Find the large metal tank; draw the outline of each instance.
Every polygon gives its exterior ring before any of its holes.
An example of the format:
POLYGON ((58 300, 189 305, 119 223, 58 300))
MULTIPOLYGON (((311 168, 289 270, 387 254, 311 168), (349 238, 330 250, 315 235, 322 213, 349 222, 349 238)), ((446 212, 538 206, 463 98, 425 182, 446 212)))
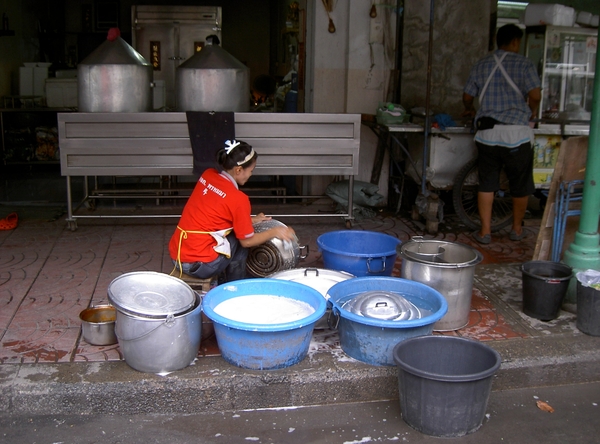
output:
POLYGON ((109 32, 109 37, 95 50, 78 65, 78 112, 143 112, 152 111, 153 107, 152 83, 153 79, 153 69, 151 64, 117 34, 109 32))
POLYGON ((191 57, 177 68, 176 77, 176 87, 177 107, 178 111, 220 111, 247 112, 249 108, 250 97, 249 76, 249 69, 220 46, 208 43, 203 49, 191 57))

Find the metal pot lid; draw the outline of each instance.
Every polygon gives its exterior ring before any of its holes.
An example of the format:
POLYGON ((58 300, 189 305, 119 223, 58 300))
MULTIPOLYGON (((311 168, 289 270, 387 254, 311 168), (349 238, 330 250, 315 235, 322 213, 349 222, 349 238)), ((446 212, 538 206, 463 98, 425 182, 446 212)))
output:
POLYGON ((397 246, 396 251, 403 259, 416 262, 434 265, 439 267, 458 268, 474 266, 482 261, 483 257, 479 251, 469 246, 455 242, 423 239, 421 236, 416 236, 407 241, 397 246))
POLYGON ((337 283, 349 279, 356 277, 348 272, 316 268, 308 268, 304 269, 298 268, 275 273, 269 276, 269 278, 287 280, 297 282, 308 286, 318 291, 327 299, 329 298, 328 292, 331 287, 337 283))
POLYGON ((106 40, 101 44, 91 53, 80 62, 79 65, 141 65, 151 67, 150 63, 121 37, 117 37, 114 41, 106 40))
POLYGON ((402 320, 417 319, 421 317, 419 309, 404 297, 396 293, 383 291, 367 291, 356 296, 343 303, 342 308, 361 316, 385 320, 402 320))
POLYGON ((193 290, 180 279, 162 273, 150 272, 131 272, 115 278, 108 287, 108 298, 117 309, 136 315, 159 317, 184 313, 193 307, 196 299, 193 290))

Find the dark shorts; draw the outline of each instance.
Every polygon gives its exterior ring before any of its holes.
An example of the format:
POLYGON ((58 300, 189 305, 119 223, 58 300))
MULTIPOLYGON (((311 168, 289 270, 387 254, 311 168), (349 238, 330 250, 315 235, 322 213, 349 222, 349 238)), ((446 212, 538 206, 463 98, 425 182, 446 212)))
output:
POLYGON ((479 191, 484 192, 496 192, 500 187, 499 180, 501 171, 503 167, 507 176, 512 197, 523 197, 531 195, 535 192, 535 187, 533 179, 533 150, 530 142, 515 148, 509 148, 498 146, 492 146, 486 145, 476 142, 478 154, 479 191))

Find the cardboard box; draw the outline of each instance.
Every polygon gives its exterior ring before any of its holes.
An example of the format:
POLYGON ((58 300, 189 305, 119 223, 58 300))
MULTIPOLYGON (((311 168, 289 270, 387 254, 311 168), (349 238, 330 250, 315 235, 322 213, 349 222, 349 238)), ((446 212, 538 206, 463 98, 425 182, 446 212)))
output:
POLYGON ((541 169, 543 168, 538 169, 534 168, 533 172, 534 182, 536 188, 549 189, 551 184, 553 175, 554 169, 541 169))
POLYGON ((52 78, 50 79, 46 79, 46 99, 48 107, 63 108, 74 107, 78 107, 78 86, 76 78, 52 78))
POLYGON ((535 170, 537 168, 546 169, 553 169, 556 164, 561 143, 562 143, 562 137, 558 135, 536 135, 534 143, 534 162, 533 166, 535 170))

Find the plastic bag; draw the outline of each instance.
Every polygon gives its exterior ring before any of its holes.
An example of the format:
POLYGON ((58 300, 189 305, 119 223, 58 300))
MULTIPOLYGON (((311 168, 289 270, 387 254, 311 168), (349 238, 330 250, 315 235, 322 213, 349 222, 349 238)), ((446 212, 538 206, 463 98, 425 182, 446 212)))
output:
POLYGON ((376 117, 378 124, 388 126, 392 125, 396 125, 407 122, 411 116, 406 111, 401 105, 388 102, 380 102, 376 113, 376 117))
MULTIPOLYGON (((353 204, 363 206, 368 206, 375 207, 381 205, 384 198, 384 196, 376 192, 379 190, 378 186, 370 183, 355 180, 353 186, 353 204)), ((333 182, 328 185, 326 189, 326 194, 335 201, 347 207, 348 205, 348 180, 343 180, 341 181, 333 182)))
MULTIPOLYGON (((378 193, 378 186, 370 183, 355 180, 353 188, 353 214, 357 220, 372 218, 377 214, 370 207, 380 206, 383 202, 384 196, 378 193)), ((338 211, 342 212, 343 210, 348 208, 348 180, 337 181, 330 183, 326 189, 326 194, 338 204, 338 211)))
POLYGON ((576 275, 577 280, 584 286, 593 288, 600 291, 600 271, 595 270, 591 269, 587 269, 589 270, 577 272, 576 275))

